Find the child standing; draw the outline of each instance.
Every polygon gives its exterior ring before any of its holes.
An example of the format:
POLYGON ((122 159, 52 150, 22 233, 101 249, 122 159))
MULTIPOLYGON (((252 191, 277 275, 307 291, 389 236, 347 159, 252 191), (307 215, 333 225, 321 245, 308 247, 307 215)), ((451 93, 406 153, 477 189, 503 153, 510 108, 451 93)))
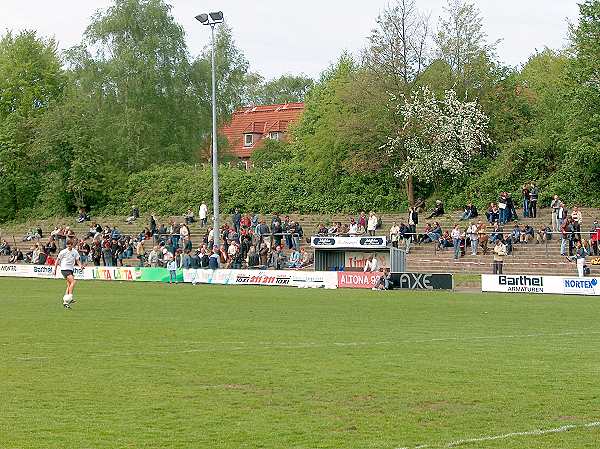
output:
POLYGON ((170 259, 167 264, 167 268, 169 271, 169 283, 171 284, 173 283, 177 283, 177 263, 175 258, 170 259))

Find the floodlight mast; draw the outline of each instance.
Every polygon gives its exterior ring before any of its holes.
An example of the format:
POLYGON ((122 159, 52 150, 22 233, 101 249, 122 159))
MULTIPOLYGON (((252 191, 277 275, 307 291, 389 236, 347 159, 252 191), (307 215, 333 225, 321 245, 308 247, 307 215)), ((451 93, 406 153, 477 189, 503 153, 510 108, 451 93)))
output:
POLYGON ((194 17, 204 25, 209 25, 211 28, 211 61, 212 83, 212 162, 213 184, 213 237, 214 245, 218 248, 220 244, 219 205, 218 161, 217 142, 216 107, 216 85, 215 62, 215 42, 214 31, 216 25, 224 22, 224 17, 222 11, 216 12, 204 13, 194 17))

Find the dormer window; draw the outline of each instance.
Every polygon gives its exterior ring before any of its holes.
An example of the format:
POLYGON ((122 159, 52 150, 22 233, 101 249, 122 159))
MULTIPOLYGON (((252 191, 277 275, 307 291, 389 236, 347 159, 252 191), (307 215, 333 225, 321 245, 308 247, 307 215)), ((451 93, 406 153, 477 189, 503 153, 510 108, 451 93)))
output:
POLYGON ((269 133, 269 138, 273 140, 280 140, 280 132, 274 131, 269 133))
POLYGON ((245 134, 244 137, 244 145, 245 147, 249 147, 253 145, 253 135, 251 134, 245 134))

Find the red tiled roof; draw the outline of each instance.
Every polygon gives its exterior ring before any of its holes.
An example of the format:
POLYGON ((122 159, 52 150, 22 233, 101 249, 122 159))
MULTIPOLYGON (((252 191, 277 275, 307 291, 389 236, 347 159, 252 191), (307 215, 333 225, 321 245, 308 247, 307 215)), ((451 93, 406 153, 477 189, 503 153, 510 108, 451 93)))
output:
POLYGON ((234 112, 230 123, 223 126, 220 131, 228 140, 230 147, 230 152, 234 155, 240 158, 249 158, 253 150, 259 146, 268 133, 273 132, 287 133, 289 124, 298 120, 304 109, 304 103, 290 103, 286 104, 282 104, 246 107, 234 112), (254 142, 252 146, 248 147, 244 147, 244 135, 249 133, 254 135, 254 142))

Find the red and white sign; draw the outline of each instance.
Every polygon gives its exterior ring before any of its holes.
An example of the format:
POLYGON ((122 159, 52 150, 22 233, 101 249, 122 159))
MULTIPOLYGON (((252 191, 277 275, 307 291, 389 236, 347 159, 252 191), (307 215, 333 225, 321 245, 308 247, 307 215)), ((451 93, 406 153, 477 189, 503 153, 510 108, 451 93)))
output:
POLYGON ((374 287, 378 282, 382 275, 382 272, 338 272, 338 288, 358 288, 369 289, 374 287))
POLYGON ((346 269, 351 268, 359 268, 363 269, 367 261, 370 256, 374 256, 378 259, 379 267, 384 268, 390 267, 390 251, 380 252, 359 252, 345 251, 345 265, 346 269))

